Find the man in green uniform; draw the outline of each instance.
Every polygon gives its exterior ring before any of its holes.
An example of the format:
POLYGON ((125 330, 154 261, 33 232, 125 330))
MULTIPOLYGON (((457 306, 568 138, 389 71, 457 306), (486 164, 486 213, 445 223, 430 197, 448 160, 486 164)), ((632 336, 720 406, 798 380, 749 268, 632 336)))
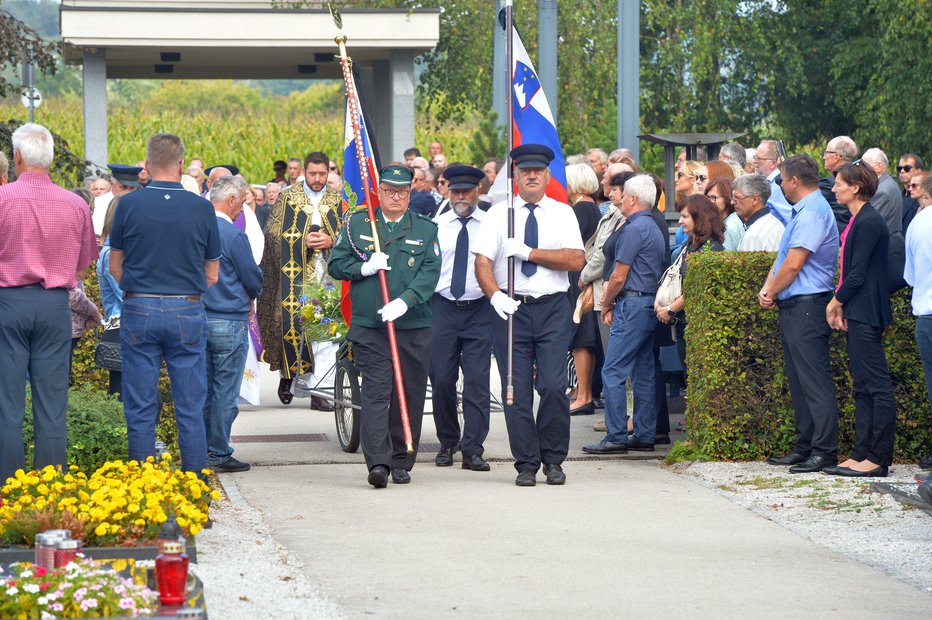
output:
POLYGON ((441 256, 437 238, 437 225, 428 218, 408 211, 413 171, 400 165, 390 165, 380 171, 379 188, 380 206, 375 213, 381 252, 375 252, 371 222, 364 211, 353 214, 338 235, 328 263, 330 275, 335 279, 352 281, 350 292, 352 311, 348 340, 352 343, 354 360, 362 376, 361 443, 369 471, 368 482, 378 489, 386 486, 390 469, 393 482, 400 485, 410 482, 409 472, 414 465, 420 436, 431 347, 431 299, 440 275, 441 256), (414 449, 414 454, 407 454, 385 322, 394 322, 414 449), (378 273, 385 269, 390 301, 383 308, 378 273))

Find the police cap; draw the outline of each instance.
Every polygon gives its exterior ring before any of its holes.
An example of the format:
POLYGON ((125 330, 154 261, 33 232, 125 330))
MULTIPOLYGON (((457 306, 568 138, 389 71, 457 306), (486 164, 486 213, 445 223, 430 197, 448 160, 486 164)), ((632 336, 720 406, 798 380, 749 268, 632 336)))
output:
POLYGON ((224 168, 230 171, 231 175, 234 176, 238 175, 240 171, 238 167, 234 165, 230 164, 222 164, 209 167, 204 171, 205 176, 209 177, 212 171, 217 168, 224 168))
POLYGON ((412 184, 413 180, 413 172, 409 167, 398 165, 390 165, 381 169, 379 173, 379 183, 394 186, 408 186, 412 184))
POLYGON ((510 153, 511 158, 517 168, 548 168, 550 163, 555 157, 554 152, 548 147, 544 145, 531 143, 529 144, 523 144, 513 149, 510 153))
POLYGON ((110 164, 107 166, 111 171, 112 178, 127 187, 140 187, 138 176, 143 171, 142 167, 120 164, 110 164))
POLYGON ((455 165, 445 169, 442 176, 448 181, 450 190, 456 190, 471 189, 479 185, 486 176, 483 171, 471 166, 465 165, 455 165))

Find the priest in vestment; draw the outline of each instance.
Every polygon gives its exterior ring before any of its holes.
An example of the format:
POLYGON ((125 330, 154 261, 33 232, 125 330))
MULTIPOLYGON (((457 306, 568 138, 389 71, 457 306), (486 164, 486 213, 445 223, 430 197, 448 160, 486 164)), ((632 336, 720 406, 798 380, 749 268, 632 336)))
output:
MULTIPOLYGON (((315 365, 310 343, 302 344, 302 328, 298 319, 305 283, 319 282, 326 274, 326 262, 340 227, 341 194, 326 184, 329 172, 329 157, 322 152, 312 152, 304 159, 304 183, 297 183, 283 191, 272 208, 264 230, 265 246, 261 264, 264 280, 262 293, 258 299, 257 310, 264 349, 262 359, 281 374, 278 395, 283 404, 290 404, 295 394, 307 396, 304 390, 315 387, 311 380, 315 365)), ((312 407, 323 410, 333 410, 326 400, 313 396, 312 407)), ((334 364, 335 359, 318 359, 320 370, 326 370, 334 364)))

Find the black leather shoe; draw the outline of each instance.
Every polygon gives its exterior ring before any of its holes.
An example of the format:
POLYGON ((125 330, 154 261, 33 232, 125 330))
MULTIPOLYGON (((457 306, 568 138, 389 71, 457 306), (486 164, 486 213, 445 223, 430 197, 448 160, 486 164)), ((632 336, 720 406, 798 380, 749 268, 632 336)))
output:
POLYGON ((323 398, 316 396, 312 396, 311 403, 311 408, 318 411, 325 412, 330 412, 334 411, 333 404, 323 398))
POLYGON ((289 379, 282 378, 277 391, 279 399, 283 404, 287 405, 291 403, 293 399, 293 394, 290 392, 291 380, 289 379))
POLYGON ((828 475, 843 475, 838 473, 838 471, 841 468, 838 466, 828 466, 822 469, 822 473, 828 475))
POLYGON ((809 458, 790 467, 788 471, 793 474, 800 473, 812 473, 821 471, 826 467, 837 465, 837 460, 828 458, 829 457, 811 456, 809 458))
POLYGON ((627 454, 627 445, 613 442, 604 439, 597 443, 585 445, 581 448, 583 452, 591 454, 627 454))
POLYGON ((370 471, 368 477, 368 483, 377 488, 386 488, 387 486, 389 471, 387 467, 382 465, 376 465, 370 471))
POLYGON ((466 457, 464 456, 462 464, 462 468, 474 471, 490 471, 490 466, 479 454, 466 457))
POLYGON ((595 410, 594 403, 590 401, 589 403, 573 409, 570 409, 570 416, 585 415, 589 415, 594 414, 595 410))
POLYGON ((888 466, 879 466, 871 470, 862 472, 846 467, 835 467, 835 475, 847 477, 887 477, 888 473, 888 466))
POLYGON ((782 466, 786 466, 795 465, 801 463, 809 458, 807 455, 803 455, 795 452, 793 452, 781 457, 773 456, 769 457, 766 462, 771 465, 782 466))
POLYGON ((393 484, 407 484, 411 482, 411 478, 409 472, 402 468, 393 468, 391 474, 393 484))
POLYGON ((671 442, 669 434, 665 433, 659 433, 655 435, 655 445, 669 445, 671 442))
POLYGON ((654 451, 654 443, 650 443, 642 442, 633 438, 633 436, 629 436, 627 447, 628 451, 637 451, 650 452, 654 451))
POLYGON ((437 454, 435 458, 435 465, 439 467, 448 467, 453 465, 454 461, 454 452, 453 448, 442 448, 437 454))
POLYGON ((247 471, 251 469, 250 464, 238 460, 232 457, 229 458, 229 459, 221 464, 209 466, 213 471, 219 473, 230 473, 247 471))
POLYGON ((561 465, 557 464, 552 465, 544 464, 543 467, 543 471, 546 476, 546 483, 549 485, 565 485, 566 477, 561 465))
POLYGON ((536 472, 530 470, 520 471, 516 478, 515 484, 520 487, 532 487, 536 485, 536 472))
POLYGON ((924 470, 932 470, 932 456, 920 458, 919 463, 920 468, 924 470))
POLYGON ((595 409, 603 409, 605 408, 605 404, 604 399, 599 398, 595 398, 593 401, 593 405, 595 409))

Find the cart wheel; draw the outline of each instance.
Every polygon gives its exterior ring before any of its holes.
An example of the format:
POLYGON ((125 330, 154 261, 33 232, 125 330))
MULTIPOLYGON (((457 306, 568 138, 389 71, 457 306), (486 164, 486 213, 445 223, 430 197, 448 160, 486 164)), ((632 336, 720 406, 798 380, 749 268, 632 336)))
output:
POLYGON ((334 410, 337 434, 343 451, 353 453, 357 451, 359 444, 360 423, 358 411, 352 406, 361 404, 360 390, 357 371, 353 363, 345 358, 337 363, 335 382, 335 403, 334 410))

